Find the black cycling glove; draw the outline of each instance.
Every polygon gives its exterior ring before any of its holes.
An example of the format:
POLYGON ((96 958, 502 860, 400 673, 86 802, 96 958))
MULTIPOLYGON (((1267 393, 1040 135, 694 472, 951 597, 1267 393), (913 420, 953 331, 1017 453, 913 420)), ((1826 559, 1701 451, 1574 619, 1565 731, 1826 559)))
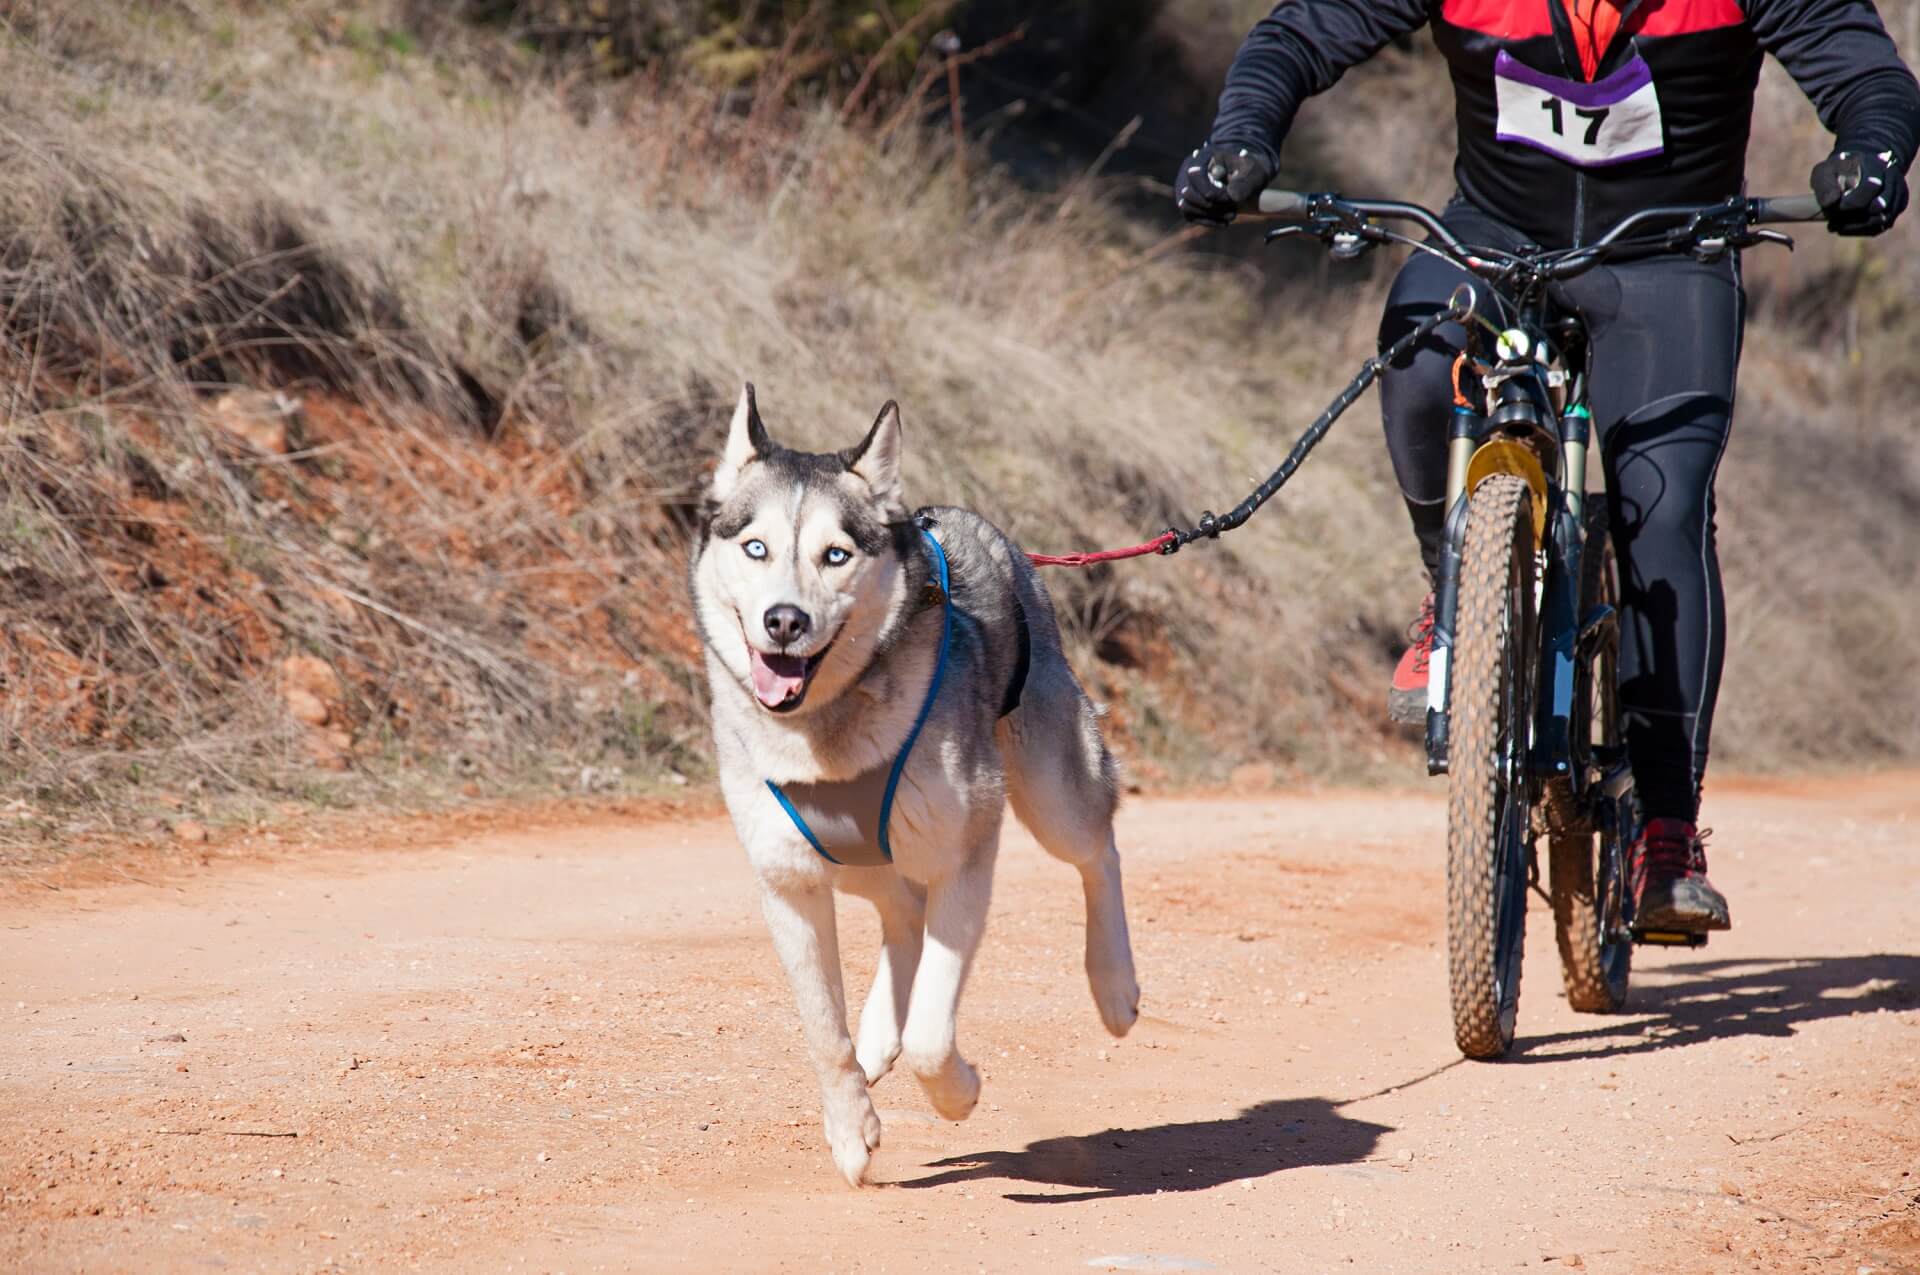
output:
POLYGON ((1874 151, 1843 144, 1811 171, 1811 187, 1826 215, 1829 229, 1842 236, 1876 236, 1887 230, 1909 203, 1909 194, 1899 158, 1890 150, 1874 151))
POLYGON ((1254 198, 1271 180, 1277 169, 1277 160, 1267 149, 1236 143, 1204 143, 1182 162, 1175 181, 1176 204, 1188 221, 1220 226, 1232 221, 1240 205, 1254 198))

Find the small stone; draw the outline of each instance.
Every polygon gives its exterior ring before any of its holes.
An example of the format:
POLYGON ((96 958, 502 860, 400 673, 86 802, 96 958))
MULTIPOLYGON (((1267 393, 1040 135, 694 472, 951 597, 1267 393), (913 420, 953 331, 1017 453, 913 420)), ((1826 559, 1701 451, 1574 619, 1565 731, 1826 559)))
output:
POLYGON ((316 727, 325 725, 330 718, 330 710, 325 702, 311 692, 300 687, 289 687, 284 694, 289 713, 297 720, 305 724, 316 727))
POLYGON ((175 825, 173 831, 175 838, 180 842, 192 844, 204 843, 209 840, 209 835, 205 827, 197 822, 189 821, 184 821, 175 825))
POLYGON ((158 1043, 186 1043, 187 1038, 182 1033, 175 1032, 151 1037, 148 1041, 158 1043))
POLYGON ((175 1068, 176 1072, 185 1073, 189 1071, 189 1067, 184 1064, 178 1064, 175 1068))
POLYGON ((1723 1180, 1719 1185, 1719 1189, 1723 1194, 1734 1197, 1741 1197, 1744 1193, 1739 1185, 1731 1181, 1723 1180))
POLYGON ((337 675, 331 665, 315 656, 297 655, 283 660, 280 667, 281 677, 286 687, 305 691, 325 703, 336 702, 342 698, 342 689, 337 675))
POLYGON ((551 1158, 549 1153, 543 1151, 536 1156, 537 1160, 542 1163, 550 1162, 551 1158))
POLYGON ((1579 1268, 1584 1266, 1584 1261, 1580 1254, 1567 1254, 1562 1260, 1565 1265, 1572 1268, 1579 1268))
POLYGON ((1311 999, 1310 994, 1304 991, 1300 991, 1293 994, 1292 1000, 1295 1005, 1301 1006, 1305 1006, 1309 1004, 1311 999))
POLYGON ((471 799, 479 798, 482 794, 481 786, 473 781, 469 781, 462 785, 461 794, 465 797, 471 799))
POLYGON ((1404 1164, 1410 1164, 1414 1158, 1412 1152, 1406 1149, 1402 1149, 1395 1153, 1394 1159, 1399 1163, 1404 1164))

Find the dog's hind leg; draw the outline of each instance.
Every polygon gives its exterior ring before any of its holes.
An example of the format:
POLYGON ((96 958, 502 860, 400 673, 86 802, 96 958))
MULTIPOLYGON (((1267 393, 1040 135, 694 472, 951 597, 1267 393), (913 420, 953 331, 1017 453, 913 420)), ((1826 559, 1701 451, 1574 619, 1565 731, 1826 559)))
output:
POLYGON ((922 1085, 938 1115, 950 1120, 965 1120, 976 1104, 980 1089, 979 1073, 959 1054, 956 1042, 956 1017, 959 997, 984 930, 991 897, 992 872, 997 852, 997 827, 993 836, 968 853, 953 873, 928 885, 923 949, 913 982, 903 1039, 902 1057, 922 1085))
POLYGON ((1124 903, 1119 855, 1112 828, 1118 798, 1115 766, 1100 734, 1097 714, 1057 650, 1036 659, 1020 708, 999 726, 1010 800, 1015 814, 1049 853, 1075 867, 1081 875, 1086 908, 1085 966, 1096 1007, 1106 1028, 1116 1037, 1125 1035, 1137 1019, 1139 994, 1124 903))
POLYGON ((773 941, 787 973, 795 996, 803 1031, 822 1091, 825 1129, 836 1166, 851 1185, 861 1185, 873 1150, 880 1144, 881 1126, 868 1094, 865 1077, 856 1061, 848 1031, 832 892, 824 887, 780 889, 762 883, 762 907, 773 941))
POLYGON ((882 932, 882 949, 874 980, 861 1013, 856 1040, 856 1057, 870 1087, 891 1069, 902 1048, 902 1034, 908 1011, 909 998, 921 954, 926 905, 925 891, 888 867, 843 873, 845 891, 870 900, 878 911, 882 932))

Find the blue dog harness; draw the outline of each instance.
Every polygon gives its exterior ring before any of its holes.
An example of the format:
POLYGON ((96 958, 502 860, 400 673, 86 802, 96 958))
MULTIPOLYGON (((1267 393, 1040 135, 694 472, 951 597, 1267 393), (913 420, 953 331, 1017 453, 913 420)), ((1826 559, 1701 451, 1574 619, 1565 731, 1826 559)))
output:
POLYGON ((953 603, 947 558, 939 542, 924 525, 919 529, 932 554, 943 611, 940 649, 925 700, 898 756, 888 770, 876 769, 853 779, 788 785, 788 791, 769 779, 765 784, 809 844, 827 861, 842 866, 881 866, 892 862, 889 825, 898 786, 913 748, 930 715, 945 676, 953 630, 953 603))

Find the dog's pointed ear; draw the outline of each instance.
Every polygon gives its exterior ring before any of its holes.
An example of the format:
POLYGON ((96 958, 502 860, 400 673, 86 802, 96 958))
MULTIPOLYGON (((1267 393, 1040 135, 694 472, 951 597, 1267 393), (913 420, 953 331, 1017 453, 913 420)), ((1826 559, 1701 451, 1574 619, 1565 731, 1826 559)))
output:
POLYGON ((903 439, 903 429, 898 404, 889 400, 881 410, 866 438, 857 446, 841 454, 850 472, 864 480, 880 500, 890 505, 903 505, 900 470, 903 439))
POLYGON ((773 444, 758 413, 754 386, 749 382, 744 385, 742 394, 733 415, 725 448, 712 480, 711 497, 716 501, 724 501, 734 490, 745 467, 755 460, 763 458, 773 452, 773 444))

